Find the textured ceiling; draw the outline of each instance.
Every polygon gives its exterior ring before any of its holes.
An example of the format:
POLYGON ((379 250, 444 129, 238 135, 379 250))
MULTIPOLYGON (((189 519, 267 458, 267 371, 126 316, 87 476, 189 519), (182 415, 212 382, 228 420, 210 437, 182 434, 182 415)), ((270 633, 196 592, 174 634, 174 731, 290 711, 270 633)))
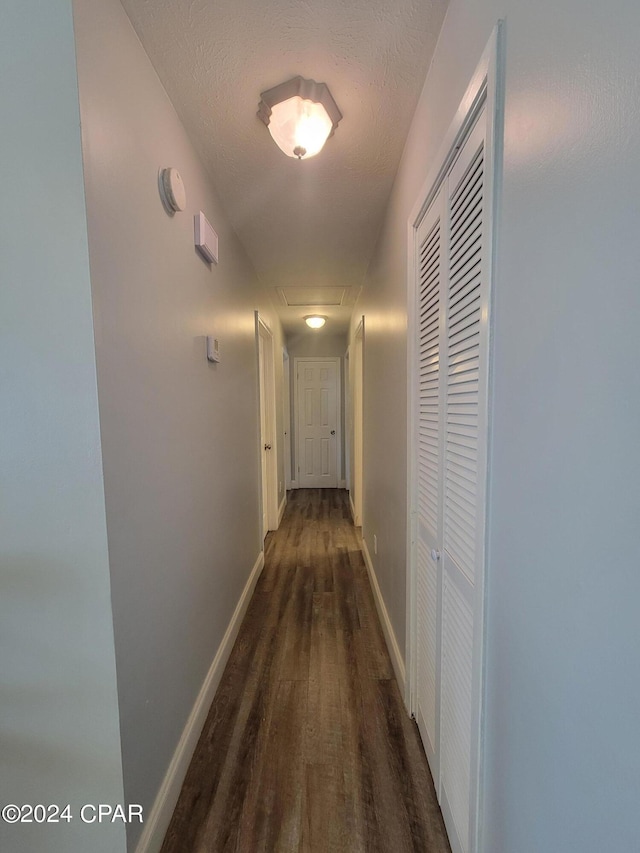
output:
MULTIPOLYGON (((361 287, 413 113, 443 19, 447 0, 168 0, 123 0, 123 5, 193 141, 207 167, 231 221, 247 251, 264 286, 269 288, 287 331, 300 333, 305 306, 286 307, 277 287, 346 287, 354 295, 361 287), (327 83, 344 117, 320 154, 303 162, 286 157, 277 147, 256 114, 261 92, 297 75, 327 83)), ((344 305, 323 307, 331 333, 346 329, 353 298, 344 305)))

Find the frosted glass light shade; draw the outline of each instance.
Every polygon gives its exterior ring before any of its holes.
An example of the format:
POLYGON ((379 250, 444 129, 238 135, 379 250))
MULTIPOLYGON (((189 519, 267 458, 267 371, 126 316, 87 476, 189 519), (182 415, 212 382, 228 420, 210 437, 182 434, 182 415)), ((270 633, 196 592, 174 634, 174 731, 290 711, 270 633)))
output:
POLYGON ((323 105, 296 96, 273 106, 268 127, 270 134, 280 149, 288 156, 300 159, 306 159, 319 153, 333 129, 333 124, 323 105))
POLYGON ((310 328, 317 329, 321 328, 326 323, 326 318, 322 316, 316 315, 304 317, 306 323, 310 328))
POLYGON ((298 159, 307 159, 317 154, 322 148, 328 137, 332 135, 342 116, 326 84, 297 77, 262 93, 257 115, 268 128, 272 137, 280 149, 288 156, 298 159))

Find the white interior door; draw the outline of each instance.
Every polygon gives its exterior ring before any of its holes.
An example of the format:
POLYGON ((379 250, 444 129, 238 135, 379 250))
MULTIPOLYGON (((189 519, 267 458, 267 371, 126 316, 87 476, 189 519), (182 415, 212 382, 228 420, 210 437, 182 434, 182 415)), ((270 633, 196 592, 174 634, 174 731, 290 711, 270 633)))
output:
POLYGON ((288 353, 285 349, 283 352, 283 413, 284 435, 284 455, 285 477, 285 487, 288 491, 291 487, 292 472, 291 449, 291 414, 290 391, 290 361, 288 353))
POLYGON ((353 469, 352 492, 352 507, 354 526, 361 527, 363 523, 363 413, 364 391, 364 315, 356 330, 353 347, 353 469))
POLYGON ((297 409, 297 479, 299 487, 337 488, 338 431, 339 419, 339 359, 296 359, 297 383, 296 405, 297 409))
POLYGON ((481 675, 485 518, 490 272, 488 229, 489 197, 485 164, 486 117, 484 108, 469 134, 457 150, 438 191, 416 230, 415 378, 415 544, 415 709, 418 726, 430 762, 453 853, 470 853, 476 849, 481 705, 481 675))
POLYGON ((278 526, 278 511, 276 421, 274 353, 273 340, 270 330, 256 313, 258 353, 259 395, 261 479, 261 519, 263 540, 269 530, 275 530, 278 526))
POLYGON ((268 471, 267 456, 268 438, 267 434, 266 399, 264 335, 260 332, 258 337, 259 345, 259 382, 260 404, 260 434, 261 482, 262 528, 262 539, 266 536, 269 528, 268 521, 268 506, 269 502, 268 487, 268 471))
POLYGON ((345 424, 344 435, 344 459, 345 487, 350 494, 352 493, 352 472, 351 467, 353 455, 353 410, 352 389, 351 366, 351 353, 348 346, 344 357, 342 378, 345 407, 344 424, 345 424))

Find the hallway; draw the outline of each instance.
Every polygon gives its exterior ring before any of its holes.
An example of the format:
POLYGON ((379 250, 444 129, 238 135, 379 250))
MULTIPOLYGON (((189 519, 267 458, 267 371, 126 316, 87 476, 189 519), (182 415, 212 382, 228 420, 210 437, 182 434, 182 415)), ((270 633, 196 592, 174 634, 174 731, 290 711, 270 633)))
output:
POLYGON ((303 489, 292 492, 280 529, 266 538, 265 565, 202 733, 161 853, 189 853, 318 851, 447 853, 449 848, 426 761, 415 726, 406 715, 380 627, 356 531, 350 519, 347 491, 303 489))

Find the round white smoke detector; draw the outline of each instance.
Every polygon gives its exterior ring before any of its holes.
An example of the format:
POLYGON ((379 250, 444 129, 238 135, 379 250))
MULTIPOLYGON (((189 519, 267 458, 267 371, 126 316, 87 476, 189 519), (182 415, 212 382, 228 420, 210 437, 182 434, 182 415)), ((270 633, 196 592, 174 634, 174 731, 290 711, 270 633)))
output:
POLYGON ((184 183, 177 169, 173 168, 162 168, 159 173, 159 188, 162 201, 166 208, 169 212, 182 211, 186 208, 186 192, 184 183))

